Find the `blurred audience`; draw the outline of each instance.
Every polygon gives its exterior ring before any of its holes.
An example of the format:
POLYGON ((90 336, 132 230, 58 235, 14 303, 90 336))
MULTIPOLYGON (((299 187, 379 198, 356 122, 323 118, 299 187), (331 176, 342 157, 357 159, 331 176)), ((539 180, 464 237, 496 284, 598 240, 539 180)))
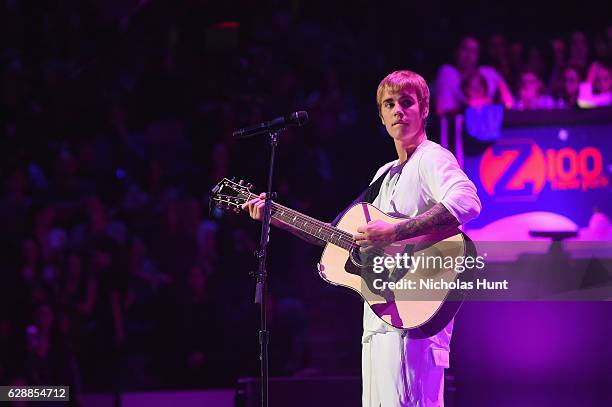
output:
POLYGON ((487 84, 485 88, 486 92, 486 97, 493 101, 499 101, 510 109, 513 103, 513 98, 503 77, 491 66, 478 66, 480 51, 479 41, 472 37, 465 37, 460 43, 457 49, 455 57, 456 60, 454 65, 447 64, 442 66, 439 70, 435 82, 435 95, 436 113, 440 115, 448 113, 457 112, 466 104, 466 97, 462 90, 461 86, 463 79, 478 72, 487 84))
POLYGON ((461 42, 456 52, 456 61, 454 65, 443 65, 438 71, 435 86, 435 100, 437 114, 458 113, 464 109, 498 103, 517 110, 530 110, 560 108, 588 108, 608 106, 612 103, 609 96, 611 42, 612 28, 608 27, 605 31, 595 35, 596 42, 593 47, 596 60, 590 60, 590 48, 586 34, 582 31, 575 31, 570 34, 567 41, 560 37, 552 38, 546 51, 534 44, 526 50, 520 42, 508 42, 505 36, 499 32, 488 36, 486 59, 491 66, 479 65, 479 41, 472 37, 465 37, 461 42), (512 84, 515 90, 513 94, 507 84, 512 84))

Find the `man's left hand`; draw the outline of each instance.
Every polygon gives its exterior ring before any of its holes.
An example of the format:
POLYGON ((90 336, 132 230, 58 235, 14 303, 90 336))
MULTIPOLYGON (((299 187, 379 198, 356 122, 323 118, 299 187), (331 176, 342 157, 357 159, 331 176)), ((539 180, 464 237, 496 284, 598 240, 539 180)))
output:
POLYGON ((354 235, 354 240, 359 247, 366 252, 373 250, 374 248, 383 247, 394 242, 396 234, 394 225, 388 223, 380 220, 374 220, 367 223, 366 225, 358 227, 357 231, 358 233, 354 235))

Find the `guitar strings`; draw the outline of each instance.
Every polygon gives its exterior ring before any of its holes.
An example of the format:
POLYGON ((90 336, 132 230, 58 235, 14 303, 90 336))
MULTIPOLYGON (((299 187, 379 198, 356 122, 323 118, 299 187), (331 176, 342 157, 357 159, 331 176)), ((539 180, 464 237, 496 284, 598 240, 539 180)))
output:
MULTIPOLYGON (((311 217, 300 213, 301 212, 296 211, 272 201, 270 206, 276 211, 271 215, 285 218, 285 222, 290 224, 297 219, 306 223, 309 221, 313 224, 318 225, 320 230, 324 230, 329 233, 338 235, 338 240, 342 239, 344 243, 348 244, 350 248, 342 247, 348 249, 355 247, 353 239, 351 234, 342 230, 311 217), (278 212, 279 208, 283 213, 283 216, 278 212), (284 212, 286 212, 291 215, 287 216, 284 212), (290 218, 293 214, 293 219, 290 218)), ((302 230, 307 234, 318 239, 326 240, 306 230, 302 230)), ((258 197, 258 195, 249 193, 246 199, 249 200, 253 197, 258 197)))
MULTIPOLYGON (((320 229, 330 233, 338 235, 338 239, 343 238, 347 243, 353 241, 351 234, 326 223, 318 220, 307 215, 302 214, 299 212, 272 201, 271 204, 272 208, 276 211, 273 215, 281 216, 287 219, 291 219, 292 217, 306 223, 311 223, 319 227, 320 229), (278 211, 286 212, 290 216, 281 215, 278 211)), ((314 237, 321 238, 305 230, 303 231, 314 237)), ((253 197, 257 197, 257 195, 249 194, 248 199, 249 200, 253 197)))
MULTIPOLYGON (((330 243, 334 244, 349 251, 360 247, 355 244, 353 236, 349 233, 304 214, 279 204, 278 204, 273 201, 271 203, 271 208, 277 211, 271 215, 283 216, 278 213, 279 208, 283 213, 287 212, 293 215, 293 220, 298 219, 307 223, 309 222, 318 226, 320 230, 324 230, 333 235, 338 234, 338 243, 334 243, 330 237, 330 243), (339 244, 341 240, 346 245, 341 245, 339 244)), ((376 249, 371 252, 371 254, 381 256, 386 254, 384 250, 376 249)), ((301 230, 305 233, 313 237, 321 240, 325 240, 315 234, 310 232, 307 230, 301 230)), ((256 194, 249 193, 246 200, 250 200, 254 197, 259 197, 256 194)))

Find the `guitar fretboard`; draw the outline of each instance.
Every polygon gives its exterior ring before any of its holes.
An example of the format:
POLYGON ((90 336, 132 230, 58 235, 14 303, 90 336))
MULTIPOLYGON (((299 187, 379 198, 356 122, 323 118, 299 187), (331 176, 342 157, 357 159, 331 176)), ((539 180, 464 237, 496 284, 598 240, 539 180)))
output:
MULTIPOLYGON (((299 230, 307 234, 331 244, 338 246, 349 251, 353 248, 353 238, 351 234, 326 223, 274 202, 271 202, 271 208, 272 218, 277 220, 291 227, 299 230)), ((250 194, 248 200, 255 198, 258 195, 250 194)))

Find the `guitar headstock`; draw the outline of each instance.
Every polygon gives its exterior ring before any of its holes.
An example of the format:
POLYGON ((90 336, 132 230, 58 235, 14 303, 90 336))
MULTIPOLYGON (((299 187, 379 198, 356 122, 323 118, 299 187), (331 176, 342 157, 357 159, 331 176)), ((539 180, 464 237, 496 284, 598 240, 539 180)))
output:
POLYGON ((216 206, 225 209, 232 210, 238 213, 241 209, 241 205, 248 201, 251 196, 251 191, 252 185, 241 180, 237 182, 233 179, 232 180, 224 178, 212 190, 211 202, 216 206))

